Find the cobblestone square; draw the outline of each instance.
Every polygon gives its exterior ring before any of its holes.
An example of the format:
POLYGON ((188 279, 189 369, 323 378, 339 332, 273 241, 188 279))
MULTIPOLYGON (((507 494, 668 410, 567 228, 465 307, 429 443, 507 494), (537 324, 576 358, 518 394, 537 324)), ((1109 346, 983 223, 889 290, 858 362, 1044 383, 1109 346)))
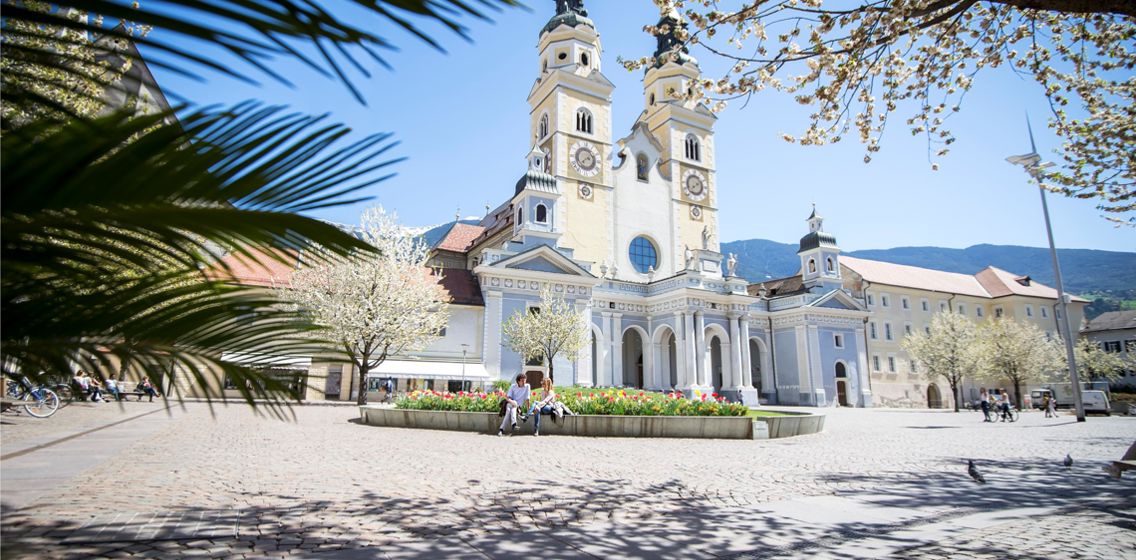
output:
POLYGON ((378 428, 357 424, 354 406, 296 406, 291 422, 266 418, 242 406, 132 404, 74 404, 45 421, 7 413, 0 417, 4 558, 169 557, 258 558, 534 558, 813 558, 1136 558, 1136 481, 1110 479, 1101 468, 1121 456, 1136 437, 1136 417, 1092 417, 1085 423, 1026 412, 1017 424, 984 424, 976 413, 832 408, 823 434, 767 441, 531 437, 526 430, 505 438, 469 433, 378 428), (965 469, 971 457, 988 480, 984 486, 971 481, 965 469), (1068 452, 1076 462, 1066 470, 1061 461, 1068 452))

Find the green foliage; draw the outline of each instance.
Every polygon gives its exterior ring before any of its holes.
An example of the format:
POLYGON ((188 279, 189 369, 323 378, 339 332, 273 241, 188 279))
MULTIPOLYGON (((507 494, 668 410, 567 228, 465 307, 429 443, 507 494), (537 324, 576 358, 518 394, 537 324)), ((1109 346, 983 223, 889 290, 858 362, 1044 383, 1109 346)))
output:
POLYGON ((507 380, 496 380, 492 382, 492 386, 495 391, 507 391, 513 383, 507 380))
MULTIPOLYGON (((566 389, 558 392, 558 400, 577 414, 594 415, 663 416, 746 416, 750 410, 744 404, 727 402, 722 398, 711 395, 698 395, 693 399, 689 399, 680 394, 663 394, 632 389, 609 388, 605 389, 566 389)), ((453 393, 433 391, 415 391, 396 400, 395 407, 401 409, 476 412, 498 412, 504 391, 488 393, 453 393)), ((531 398, 535 401, 541 399, 542 391, 536 390, 531 398)))

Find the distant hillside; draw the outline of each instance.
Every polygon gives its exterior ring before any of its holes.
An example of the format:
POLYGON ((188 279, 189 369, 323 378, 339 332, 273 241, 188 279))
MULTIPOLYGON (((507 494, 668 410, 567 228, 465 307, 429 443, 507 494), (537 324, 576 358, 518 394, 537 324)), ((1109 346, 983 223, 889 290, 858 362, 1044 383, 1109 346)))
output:
MULTIPOLYGON (((983 244, 961 249, 933 247, 902 247, 890 249, 854 251, 846 253, 855 257, 961 273, 974 274, 989 265, 1018 274, 1028 275, 1040 282, 1052 286, 1055 282, 1048 249, 1018 246, 1006 246, 983 244)), ((1128 305, 1136 298, 1136 253, 1078 249, 1058 249, 1066 290, 1095 300, 1091 315, 1128 305)), ((798 272, 797 245, 758 239, 722 243, 722 252, 738 254, 738 274, 752 281, 788 276, 798 272)))

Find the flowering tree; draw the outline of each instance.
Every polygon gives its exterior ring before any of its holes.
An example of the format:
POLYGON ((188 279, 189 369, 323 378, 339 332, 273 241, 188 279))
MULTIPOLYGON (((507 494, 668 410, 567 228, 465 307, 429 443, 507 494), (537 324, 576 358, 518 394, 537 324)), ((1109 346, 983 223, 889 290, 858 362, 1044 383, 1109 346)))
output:
MULTIPOLYGON (((903 110, 910 133, 926 137, 931 158, 945 156, 955 138, 945 126, 948 116, 958 111, 979 70, 1006 65, 1019 75, 1035 80, 1051 106, 1049 125, 1062 140, 1064 165, 1045 171, 1045 187, 1070 196, 1095 199, 1103 211, 1117 217, 1136 208, 1136 152, 1130 148, 1136 120, 1136 94, 1131 77, 1136 65, 1136 49, 1130 48, 1136 33, 1136 3, 1120 0, 746 0, 723 7, 715 0, 654 0, 673 17, 645 30, 661 37, 673 48, 663 56, 677 56, 695 46, 730 63, 727 71, 717 79, 705 78, 677 95, 713 100, 719 110, 727 100, 747 97, 766 89, 783 92, 815 110, 801 136, 784 135, 784 140, 812 146, 839 141, 851 132, 866 146, 865 162, 869 162, 893 113, 903 110), (690 25, 679 22, 680 13, 690 25)), ((650 57, 623 62, 628 68, 640 68, 656 62, 650 57)), ((1121 222, 1136 226, 1136 216, 1121 222)))
POLYGON ((580 315, 569 302, 559 295, 554 293, 549 285, 545 284, 542 288, 539 308, 535 307, 525 311, 518 311, 502 326, 510 348, 527 360, 543 359, 548 366, 548 378, 554 380, 554 360, 560 353, 573 358, 584 346, 589 332, 580 315))
POLYGON ((1010 319, 997 319, 984 324, 979 331, 979 353, 984 375, 989 378, 1002 378, 1013 384, 1017 406, 1021 408, 1021 386, 1029 382, 1045 380, 1053 377, 1064 365, 1063 354, 1058 341, 1050 339, 1042 330, 1031 324, 1010 319))
POLYGON ((1075 359, 1079 370, 1086 372, 1090 378, 1103 378, 1109 380, 1113 380, 1123 376, 1125 370, 1136 369, 1136 360, 1130 353, 1127 359, 1122 358, 1121 354, 1106 352, 1095 343, 1083 338, 1075 348, 1075 359))
POLYGON ((421 239, 398 225, 394 216, 377 207, 365 211, 362 220, 363 239, 377 250, 374 254, 363 254, 326 265, 307 268, 296 272, 289 286, 280 290, 280 296, 294 302, 327 331, 319 334, 339 344, 337 350, 355 366, 359 374, 358 404, 366 404, 366 376, 389 357, 421 349, 434 340, 447 323, 449 296, 438 282, 440 276, 432 274, 425 266, 428 249, 421 239))
POLYGON ((930 380, 941 378, 949 384, 954 400, 954 411, 959 412, 959 388, 965 376, 974 374, 979 371, 978 330, 977 326, 963 315, 950 313, 938 313, 932 319, 930 333, 919 332, 906 336, 902 342, 903 347, 918 364, 923 375, 930 380))

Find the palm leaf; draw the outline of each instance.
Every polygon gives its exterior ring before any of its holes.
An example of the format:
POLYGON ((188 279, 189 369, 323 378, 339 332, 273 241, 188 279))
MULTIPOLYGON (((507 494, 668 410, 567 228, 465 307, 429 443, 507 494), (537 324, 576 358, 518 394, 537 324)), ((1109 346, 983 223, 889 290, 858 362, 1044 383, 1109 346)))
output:
MULTIPOLYGON (((487 21, 489 12, 520 5, 517 0, 353 0, 344 3, 340 14, 325 10, 319 3, 308 0, 183 0, 149 3, 136 10, 128 4, 112 0, 68 0, 57 4, 61 9, 47 13, 27 8, 21 2, 5 1, 5 18, 72 30, 109 40, 132 41, 148 47, 153 54, 148 62, 170 68, 196 67, 242 80, 256 82, 253 78, 187 46, 193 43, 205 43, 220 48, 272 79, 288 84, 287 79, 275 72, 269 62, 278 58, 293 58, 322 74, 332 76, 342 82, 361 103, 363 96, 352 83, 343 65, 348 65, 364 76, 369 75, 361 59, 367 59, 385 66, 386 62, 378 52, 395 48, 390 41, 374 30, 400 29, 441 51, 442 45, 412 21, 411 17, 431 25, 439 25, 468 40, 468 30, 460 21, 464 16, 487 21), (154 28, 156 32, 140 38, 129 25, 106 29, 92 22, 66 18, 68 7, 111 19, 154 28), (318 51, 318 58, 303 53, 305 46, 318 51)), ((71 70, 53 57, 53 50, 38 52, 34 46, 22 45, 4 53, 8 56, 35 57, 64 71, 71 70)))

